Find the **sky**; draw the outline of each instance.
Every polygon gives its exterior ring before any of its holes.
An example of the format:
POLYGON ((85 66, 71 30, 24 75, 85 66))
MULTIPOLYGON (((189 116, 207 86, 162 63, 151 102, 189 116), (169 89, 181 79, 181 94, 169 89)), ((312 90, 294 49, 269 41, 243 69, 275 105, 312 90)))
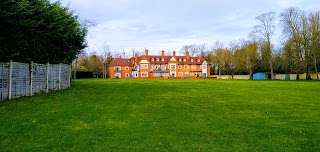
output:
MULTIPOLYGON (((320 10, 320 0, 220 0, 93 0, 60 0, 63 6, 68 6, 82 20, 91 20, 95 22, 96 26, 90 28, 87 38, 88 45, 87 52, 98 52, 103 50, 103 46, 108 45, 113 52, 126 52, 126 54, 132 54, 133 49, 140 52, 144 52, 145 48, 149 50, 149 54, 161 54, 161 50, 168 52, 176 51, 179 52, 183 45, 198 44, 204 44, 208 47, 212 46, 215 41, 223 42, 226 47, 230 41, 242 39, 247 39, 250 32, 253 31, 253 26, 259 24, 255 17, 268 12, 275 12, 277 16, 287 8, 292 7, 297 7, 303 10, 309 11, 320 10)), ((278 22, 271 42, 278 45, 281 38, 281 27, 278 22)), ((51 0, 52 3, 57 0, 51 0)))

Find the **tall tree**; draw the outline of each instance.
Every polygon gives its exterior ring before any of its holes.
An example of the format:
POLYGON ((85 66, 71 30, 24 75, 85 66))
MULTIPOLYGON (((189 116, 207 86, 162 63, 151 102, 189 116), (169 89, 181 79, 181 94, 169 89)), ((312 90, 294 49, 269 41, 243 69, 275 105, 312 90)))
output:
POLYGON ((2 0, 0 6, 0 61, 6 61, 11 60, 23 62, 28 62, 32 61, 42 63, 48 62, 55 63, 71 63, 86 45, 85 39, 87 32, 87 28, 81 25, 78 20, 78 17, 75 15, 66 7, 61 6, 60 2, 51 3, 47 0, 21 0, 17 1, 7 0, 2 0))
POLYGON ((274 33, 275 27, 276 14, 273 12, 270 12, 266 13, 256 17, 256 19, 261 23, 255 26, 254 25, 254 30, 252 34, 254 36, 260 39, 265 42, 265 48, 264 52, 266 53, 265 57, 267 57, 269 62, 271 77, 271 79, 274 79, 272 58, 271 43, 271 39, 274 33))
POLYGON ((311 42, 310 49, 312 56, 311 54, 313 61, 314 67, 317 78, 319 80, 318 72, 318 68, 317 64, 319 63, 320 53, 320 11, 316 11, 318 12, 312 12, 309 14, 309 18, 310 24, 309 28, 311 35, 311 42))

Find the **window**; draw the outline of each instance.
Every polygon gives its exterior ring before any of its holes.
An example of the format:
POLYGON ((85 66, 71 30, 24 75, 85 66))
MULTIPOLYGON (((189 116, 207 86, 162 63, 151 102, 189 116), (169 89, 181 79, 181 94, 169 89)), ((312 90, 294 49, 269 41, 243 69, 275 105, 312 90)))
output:
POLYGON ((129 66, 125 66, 125 70, 129 70, 129 66))
POLYGON ((193 62, 193 59, 191 59, 191 62, 193 62))
POLYGON ((200 69, 202 69, 202 67, 203 66, 199 65, 200 69))
POLYGON ((161 61, 164 61, 164 58, 161 58, 161 61))
POLYGON ((151 61, 154 61, 154 58, 151 58, 151 61))
POLYGON ((192 65, 191 68, 192 69, 196 69, 196 65, 192 65))
POLYGON ((183 59, 184 62, 186 62, 186 59, 183 59))
POLYGON ((184 76, 186 77, 189 77, 189 73, 187 72, 186 71, 184 76))
POLYGON ((127 61, 130 62, 130 60, 127 61))
POLYGON ((148 72, 142 72, 141 75, 141 77, 148 77, 148 72))
POLYGON ((178 60, 181 61, 181 59, 178 60))
POLYGON ((154 66, 152 65, 150 65, 150 71, 153 71, 154 66))
POLYGON ((159 58, 157 58, 157 61, 159 61, 159 58))
POLYGON ((162 73, 162 76, 169 76, 169 73, 162 73))
POLYGON ((166 65, 161 65, 161 68, 163 71, 166 70, 166 65))
POLYGON ((177 66, 173 64, 171 65, 170 66, 171 69, 175 69, 176 67, 177 66))
POLYGON ((114 68, 115 72, 121 72, 121 67, 119 66, 115 66, 114 68))
POLYGON ((125 77, 129 77, 129 73, 125 73, 125 77))
POLYGON ((148 64, 141 64, 141 69, 148 69, 148 64))
POLYGON ((188 69, 188 65, 184 65, 184 69, 188 69))
POLYGON ((178 69, 182 69, 182 65, 178 65, 178 69))
POLYGON ((206 69, 208 67, 205 65, 203 65, 203 69, 206 69))
POLYGON ((200 62, 200 59, 197 59, 198 62, 200 62))
POLYGON ((182 77, 183 76, 183 72, 178 72, 178 76, 182 77))
POLYGON ((117 78, 121 78, 121 73, 116 73, 115 76, 117 78))

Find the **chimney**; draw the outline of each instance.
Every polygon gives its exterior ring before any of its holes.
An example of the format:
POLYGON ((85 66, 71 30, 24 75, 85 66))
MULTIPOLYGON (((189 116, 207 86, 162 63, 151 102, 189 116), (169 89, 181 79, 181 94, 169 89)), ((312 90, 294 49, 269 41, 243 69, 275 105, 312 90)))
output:
POLYGON ((164 50, 162 50, 162 56, 164 56, 165 52, 164 54, 164 50))
POLYGON ((148 49, 145 50, 145 55, 149 56, 148 55, 148 49))
POLYGON ((173 51, 173 56, 176 57, 176 51, 173 51))
POLYGON ((138 54, 135 54, 135 62, 137 62, 138 58, 138 54))
POLYGON ((189 57, 189 53, 190 52, 186 51, 186 56, 188 60, 190 56, 189 57))

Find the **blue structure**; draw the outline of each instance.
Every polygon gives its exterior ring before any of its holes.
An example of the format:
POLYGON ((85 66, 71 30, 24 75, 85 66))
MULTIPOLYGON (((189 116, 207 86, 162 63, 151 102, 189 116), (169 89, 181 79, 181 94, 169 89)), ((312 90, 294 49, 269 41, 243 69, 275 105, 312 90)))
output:
POLYGON ((253 74, 253 80, 265 80, 265 74, 263 73, 257 73, 253 74))

